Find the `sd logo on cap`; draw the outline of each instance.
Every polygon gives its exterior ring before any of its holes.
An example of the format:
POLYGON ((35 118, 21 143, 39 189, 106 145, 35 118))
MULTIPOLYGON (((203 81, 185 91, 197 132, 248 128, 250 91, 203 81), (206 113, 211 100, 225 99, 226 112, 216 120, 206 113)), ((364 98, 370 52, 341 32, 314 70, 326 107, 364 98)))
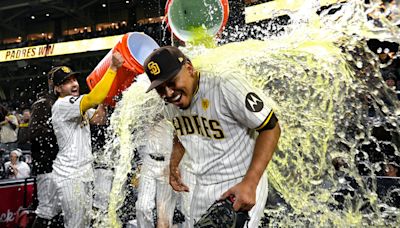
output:
POLYGON ((70 67, 64 66, 57 66, 59 67, 54 67, 50 70, 48 74, 48 78, 53 81, 54 85, 59 86, 57 85, 61 85, 64 82, 70 77, 79 75, 79 72, 73 72, 70 67))
POLYGON ((171 79, 178 74, 182 67, 186 63, 187 57, 176 47, 170 46, 166 46, 154 50, 147 58, 144 63, 145 71, 151 82, 150 86, 146 92, 148 92, 158 86, 167 81, 171 79))
POLYGON ((158 75, 160 73, 160 69, 158 65, 158 64, 152 61, 152 62, 149 63, 148 66, 149 69, 151 74, 154 75, 158 75))

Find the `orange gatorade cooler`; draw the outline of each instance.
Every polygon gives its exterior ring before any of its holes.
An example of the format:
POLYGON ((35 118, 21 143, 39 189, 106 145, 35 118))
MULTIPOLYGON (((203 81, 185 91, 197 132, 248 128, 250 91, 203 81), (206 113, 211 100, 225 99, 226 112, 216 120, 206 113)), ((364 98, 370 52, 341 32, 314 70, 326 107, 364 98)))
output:
POLYGON ((229 12, 229 5, 228 0, 206 0, 200 1, 178 0, 168 0, 165 9, 166 21, 169 28, 175 37, 184 42, 191 41, 194 37, 200 33, 205 33, 213 37, 223 30, 228 20, 229 12))
POLYGON ((159 48, 159 45, 149 36, 146 34, 135 32, 125 34, 119 42, 107 54, 85 80, 92 91, 94 87, 101 79, 111 63, 112 55, 113 51, 119 51, 126 62, 118 69, 116 77, 104 102, 106 104, 114 107, 116 102, 114 98, 131 85, 135 77, 140 74, 144 73, 143 63, 147 57, 154 49, 159 48))

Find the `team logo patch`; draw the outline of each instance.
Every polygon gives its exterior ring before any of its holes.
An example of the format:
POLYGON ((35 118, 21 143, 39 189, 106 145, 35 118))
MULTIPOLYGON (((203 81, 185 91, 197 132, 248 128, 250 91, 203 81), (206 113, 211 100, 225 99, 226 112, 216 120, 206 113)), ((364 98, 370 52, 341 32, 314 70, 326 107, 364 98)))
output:
POLYGON ((69 100, 71 104, 74 104, 79 97, 71 97, 69 100))
POLYGON ((207 99, 202 99, 201 103, 202 105, 203 110, 206 111, 208 109, 209 105, 209 100, 207 99))
POLYGON ((158 75, 160 73, 160 69, 158 64, 152 61, 151 61, 147 66, 149 70, 152 75, 158 75))
POLYGON ((65 66, 61 67, 61 70, 65 73, 70 73, 71 71, 72 70, 68 67, 65 66))
POLYGON ((263 109, 264 105, 263 101, 261 100, 259 96, 252 92, 251 92, 246 95, 246 99, 245 101, 246 107, 249 111, 254 112, 259 112, 263 109))

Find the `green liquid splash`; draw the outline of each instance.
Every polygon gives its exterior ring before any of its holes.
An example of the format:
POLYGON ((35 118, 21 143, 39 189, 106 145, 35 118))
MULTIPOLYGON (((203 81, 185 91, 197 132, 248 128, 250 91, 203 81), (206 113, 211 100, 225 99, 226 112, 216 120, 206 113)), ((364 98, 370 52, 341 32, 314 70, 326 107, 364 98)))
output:
POLYGON ((188 45, 195 46, 203 46, 207 48, 214 48, 216 47, 216 43, 214 39, 214 37, 207 33, 207 30, 202 27, 193 27, 188 29, 188 31, 192 34, 192 38, 186 42, 188 45))
MULTIPOLYGON (((391 26, 389 22, 383 20, 382 27, 376 29, 366 20, 364 4, 352 2, 343 6, 343 14, 336 13, 332 15, 311 15, 307 24, 295 24, 288 28, 288 34, 278 38, 261 41, 255 40, 229 44, 211 49, 187 49, 186 54, 191 57, 194 65, 201 71, 211 72, 216 76, 223 75, 226 71, 250 81, 272 99, 268 102, 275 110, 282 128, 282 133, 278 148, 268 168, 269 179, 272 187, 280 193, 288 205, 265 210, 270 218, 269 225, 281 227, 354 227, 369 226, 380 227, 387 226, 398 227, 400 223, 400 211, 376 193, 376 178, 373 174, 369 181, 360 175, 357 166, 368 154, 364 147, 374 143, 383 144, 372 133, 377 126, 382 126, 393 136, 391 141, 387 142, 399 154, 399 122, 400 109, 394 93, 385 85, 379 72, 378 58, 366 47, 366 39, 377 38, 395 41, 399 33, 398 28, 391 26), (343 203, 339 203, 333 198, 338 189, 349 186, 348 181, 336 173, 331 163, 335 157, 342 157, 350 167, 344 169, 344 173, 353 178, 358 187, 353 195, 344 195, 343 203)), ((133 149, 143 144, 143 130, 154 124, 151 120, 163 110, 163 102, 154 91, 145 95, 146 83, 134 83, 126 92, 113 115, 112 127, 121 144, 115 163, 117 169, 110 199, 109 215, 111 227, 120 227, 115 212, 124 196, 123 186, 126 175, 130 170, 129 164, 133 149)), ((373 172, 379 171, 379 164, 367 162, 365 166, 373 172)))

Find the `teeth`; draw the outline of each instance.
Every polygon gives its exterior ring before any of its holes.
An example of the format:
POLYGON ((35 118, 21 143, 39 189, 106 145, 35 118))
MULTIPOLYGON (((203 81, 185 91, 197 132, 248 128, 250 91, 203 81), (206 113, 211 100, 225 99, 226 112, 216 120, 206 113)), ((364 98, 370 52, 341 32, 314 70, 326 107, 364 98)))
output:
POLYGON ((180 99, 181 95, 180 93, 179 95, 178 95, 172 99, 173 102, 178 101, 180 99))

